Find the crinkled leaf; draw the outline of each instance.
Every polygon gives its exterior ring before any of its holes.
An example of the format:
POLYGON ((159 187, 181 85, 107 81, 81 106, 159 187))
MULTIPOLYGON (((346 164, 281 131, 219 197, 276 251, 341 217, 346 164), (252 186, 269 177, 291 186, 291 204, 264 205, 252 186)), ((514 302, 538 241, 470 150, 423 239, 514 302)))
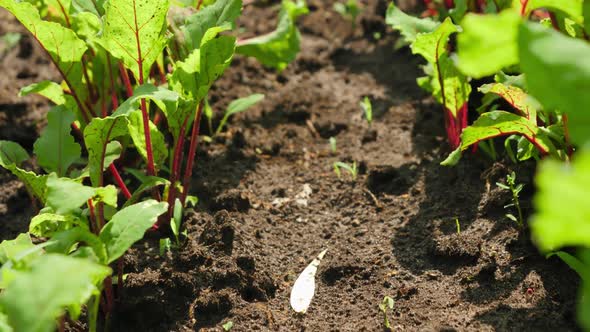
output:
POLYGON ((432 67, 432 72, 429 78, 421 78, 417 81, 419 85, 430 90, 439 103, 443 104, 451 113, 455 117, 459 111, 467 101, 471 91, 471 87, 467 79, 456 67, 454 63, 449 57, 447 50, 447 46, 450 35, 458 31, 458 28, 452 22, 450 18, 446 18, 434 32, 418 34, 411 46, 413 53, 422 55, 429 63, 432 67))
POLYGON ((100 181, 106 154, 106 146, 108 142, 114 138, 128 134, 127 133, 127 129, 128 121, 126 116, 117 116, 102 118, 94 118, 84 130, 84 138, 88 153, 89 172, 92 184, 95 186, 101 186, 100 181))
POLYGON ((82 88, 82 70, 81 59, 87 48, 85 43, 77 37, 73 31, 57 23, 45 21, 40 18, 38 10, 31 4, 27 2, 18 2, 14 0, 0 0, 0 7, 4 7, 14 15, 23 25, 28 30, 29 30, 47 52, 60 71, 67 79, 67 84, 74 94, 78 96, 81 101, 85 98, 85 89, 82 88))
POLYGON ((113 217, 100 232, 100 238, 106 246, 108 254, 108 259, 107 263, 110 263, 122 256, 135 242, 143 238, 145 231, 154 225, 157 220, 157 217, 166 212, 168 203, 164 202, 158 202, 154 200, 148 200, 127 207, 116 213, 113 217))
POLYGON ((543 251, 552 251, 565 246, 581 246, 590 247, 590 208, 587 202, 587 198, 590 194, 590 152, 583 150, 578 153, 571 163, 567 164, 553 160, 547 160, 542 163, 535 179, 538 192, 534 199, 536 213, 532 219, 531 224, 532 233, 538 247, 543 251))
POLYGON ((71 129, 70 127, 75 118, 74 114, 62 106, 56 106, 49 111, 47 115, 47 126, 42 133, 40 137, 34 144, 34 151, 37 156, 37 160, 40 166, 48 173, 55 172, 59 176, 65 175, 70 165, 81 157, 81 147, 70 134, 71 129))
POLYGON ((96 285, 111 274, 111 269, 107 267, 86 260, 78 259, 56 254, 47 254, 37 259, 31 266, 31 270, 20 274, 18 278, 14 280, 0 296, 0 304, 4 309, 11 326, 17 331, 53 331, 55 327, 55 320, 63 313, 65 308, 72 305, 82 305, 94 294, 98 292, 96 285))
POLYGON ((518 25, 521 20, 518 14, 509 10, 496 15, 482 15, 470 13, 466 15, 461 24, 464 31, 457 36, 459 61, 458 62, 458 68, 466 75, 478 78, 493 74, 505 67, 517 64, 519 59, 518 54, 517 41, 518 25))
POLYGON ((282 71, 288 64, 294 60, 300 49, 300 34, 294 22, 298 16, 308 13, 308 9, 304 1, 299 1, 295 3, 289 0, 284 0, 282 4, 282 8, 279 14, 279 21, 277 29, 265 35, 245 40, 239 43, 236 52, 247 56, 253 56, 264 65, 275 68, 282 71))
POLYGON ((72 214, 62 215, 51 213, 41 213, 34 217, 29 224, 29 233, 39 237, 51 237, 54 233, 70 229, 76 227, 88 228, 87 221, 80 218, 72 214))
POLYGON ((47 206, 51 207, 55 213, 65 215, 74 211, 84 204, 95 195, 95 188, 85 186, 80 183, 68 178, 58 178, 55 174, 51 174, 47 180, 47 198, 46 202, 47 206))
MULTIPOLYGON (((143 125, 142 114, 140 110, 138 110, 130 113, 128 118, 129 122, 128 127, 130 135, 137 150, 143 158, 147 161, 147 152, 143 125)), ((158 167, 164 164, 168 155, 168 152, 164 136, 159 130, 156 125, 149 121, 149 125, 151 136, 152 150, 155 167, 158 167)))
POLYGON ((185 18, 184 24, 180 28, 184 36, 186 46, 188 53, 192 52, 195 49, 200 48, 202 39, 208 29, 215 27, 222 26, 228 23, 233 25, 233 23, 241 13, 242 5, 242 0, 218 0, 212 5, 204 8, 192 15, 185 18))
POLYGON ((386 13, 386 23, 392 26, 393 29, 400 31, 401 36, 403 37, 406 43, 413 43, 417 35, 421 33, 429 33, 434 31, 438 27, 439 23, 429 18, 419 18, 406 14, 398 8, 391 1, 386 13))
POLYGON ((534 96, 548 110, 555 109, 567 113, 570 137, 573 143, 581 144, 590 139, 590 95, 590 64, 587 60, 590 56, 590 45, 584 41, 571 38, 533 23, 527 23, 520 26, 519 35, 519 50, 521 61, 521 69, 525 75, 530 94, 534 96))
POLYGON ((483 140, 501 136, 509 136, 515 134, 521 135, 525 137, 539 149, 544 153, 551 153, 555 151, 555 147, 546 135, 540 131, 538 127, 526 118, 515 114, 503 111, 492 111, 481 115, 472 125, 464 129, 461 135, 461 148, 463 152, 470 146, 478 143, 483 140))
POLYGON ((141 1, 121 0, 108 0, 105 5, 104 27, 101 42, 104 47, 115 57, 122 60, 126 68, 130 69, 138 80, 148 76, 151 67, 163 49, 166 43, 165 33, 166 29, 166 17, 169 5, 168 0, 145 0, 141 1), (142 74, 139 70, 139 63, 142 67, 142 74))
POLYGON ((501 83, 484 84, 478 89, 480 92, 487 93, 493 93, 500 96, 510 104, 524 116, 530 120, 534 124, 536 124, 537 120, 536 118, 538 103, 523 90, 515 86, 505 85, 501 83))

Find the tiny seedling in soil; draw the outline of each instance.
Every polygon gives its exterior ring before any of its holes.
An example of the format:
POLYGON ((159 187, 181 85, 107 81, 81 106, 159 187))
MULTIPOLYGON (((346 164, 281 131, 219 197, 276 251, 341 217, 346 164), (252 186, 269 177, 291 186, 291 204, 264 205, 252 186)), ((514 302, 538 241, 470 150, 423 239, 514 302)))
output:
POLYGON ((331 152, 333 155, 337 154, 337 139, 334 137, 330 137, 329 140, 330 148, 331 152))
POLYGON ((333 9, 343 17, 350 20, 352 24, 353 31, 356 25, 356 17, 362 12, 361 8, 356 0, 348 0, 344 3, 340 2, 334 3, 333 9))
POLYGON ((355 161, 351 164, 350 164, 342 162, 335 162, 333 166, 334 167, 334 171, 339 179, 340 177, 341 179, 341 169, 343 169, 347 171, 351 176, 353 181, 355 181, 357 177, 358 173, 358 171, 356 161, 355 161))
POLYGON ((215 132, 215 136, 216 135, 220 134, 223 128, 227 122, 230 116, 245 111, 252 106, 263 100, 265 96, 262 94, 253 94, 247 97, 237 99, 231 102, 228 106, 215 132))
POLYGON ((455 218, 455 221, 457 234, 460 234, 461 232, 460 223, 458 218, 455 218))
POLYGON ((222 325, 223 330, 226 331, 230 331, 234 326, 234 325, 233 321, 230 321, 226 322, 226 323, 222 325))
POLYGON ((515 172, 511 172, 511 173, 507 175, 506 184, 498 182, 495 184, 499 187, 503 189, 511 192, 512 196, 512 202, 503 207, 506 208, 515 207, 519 216, 517 217, 510 213, 506 214, 506 217, 513 221, 517 223, 520 228, 524 227, 523 226, 523 219, 522 210, 520 206, 519 195, 522 190, 524 186, 523 184, 516 184, 516 176, 515 172))
POLYGON ((369 128, 372 124, 373 117, 372 114, 372 104, 370 100, 366 95, 363 100, 359 103, 360 106, 363 111, 364 116, 369 126, 369 128))
POLYGON ((383 314, 383 320, 384 328, 387 330, 391 331, 393 330, 390 323, 388 316, 388 311, 393 309, 395 303, 394 299, 388 296, 384 296, 383 301, 379 304, 379 308, 383 314))

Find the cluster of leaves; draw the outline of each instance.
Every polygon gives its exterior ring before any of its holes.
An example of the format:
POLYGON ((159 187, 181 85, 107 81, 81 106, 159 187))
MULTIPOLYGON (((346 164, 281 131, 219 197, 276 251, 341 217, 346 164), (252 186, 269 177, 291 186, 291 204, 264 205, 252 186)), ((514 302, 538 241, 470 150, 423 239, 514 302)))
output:
MULTIPOLYGON (((238 40, 233 29, 242 9, 242 0, 190 1, 147 0, 52 0, 32 1, 0 0, 0 5, 14 15, 46 52, 62 77, 62 82, 43 81, 23 88, 21 94, 40 94, 56 105, 47 114, 47 126, 33 146, 34 159, 42 172, 28 171, 31 160, 29 153, 15 142, 0 141, 0 165, 22 180, 35 206, 43 207, 31 221, 28 233, 0 243, 0 331, 50 331, 56 329, 56 318, 68 316, 75 321, 85 308, 90 331, 96 331, 99 314, 107 322, 114 303, 114 284, 122 288, 124 272, 119 264, 115 283, 110 265, 114 263, 151 228, 165 234, 172 233, 176 245, 180 245, 182 213, 186 204, 197 200, 188 193, 193 169, 202 113, 211 121, 213 112, 206 101, 209 89, 230 64, 235 53, 256 57, 264 65, 281 70, 294 59, 299 49, 300 35, 294 20, 308 11, 305 2, 282 1, 276 30, 260 37, 238 40)), ((257 94, 232 102, 215 133, 210 125, 210 136, 220 132, 231 115, 243 111, 265 97, 257 94)))
POLYGON ((426 60, 425 72, 427 76, 418 80, 418 84, 428 90, 443 105, 449 142, 454 151, 442 164, 453 165, 458 162, 463 151, 479 147, 493 157, 497 156, 495 141, 502 139, 507 156, 515 162, 533 158, 541 161, 536 179, 538 191, 535 197, 536 214, 530 220, 533 239, 542 252, 550 253, 563 247, 580 247, 577 257, 563 252, 557 254, 579 273, 583 280, 578 317, 582 328, 590 330, 590 232, 590 212, 584 203, 590 193, 590 94, 590 66, 586 60, 590 55, 590 0, 447 0, 441 1, 427 1, 429 18, 418 18, 407 15, 393 5, 388 8, 387 22, 400 33, 415 54, 421 54, 426 60), (474 99, 470 104, 475 106, 479 118, 467 126, 468 99, 474 99), (480 92, 481 102, 473 101, 478 97, 471 88, 480 92))

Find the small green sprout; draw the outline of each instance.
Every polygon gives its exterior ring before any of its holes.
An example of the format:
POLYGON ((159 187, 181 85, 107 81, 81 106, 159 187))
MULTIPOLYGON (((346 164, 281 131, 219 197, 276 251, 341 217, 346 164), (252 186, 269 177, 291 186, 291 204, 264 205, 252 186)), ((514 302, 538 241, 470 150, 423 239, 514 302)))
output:
POLYGON ((329 141, 331 152, 333 155, 337 154, 337 141, 335 137, 331 137, 330 136, 329 141))
POLYGON ((365 117, 366 120, 370 128, 373 119, 372 116, 372 105, 370 100, 366 95, 364 98, 359 104, 364 113, 365 117))
POLYGON ((228 106, 223 117, 220 122, 214 135, 218 135, 222 130, 228 120, 230 116, 242 112, 246 110, 257 103, 263 100, 265 96, 262 94, 252 94, 252 95, 242 98, 237 99, 231 102, 228 106))
POLYGON ((233 328, 234 324, 232 321, 230 321, 226 322, 226 323, 222 325, 222 327, 224 330, 225 331, 229 331, 233 328))
POLYGON ((339 179, 341 176, 341 168, 349 172, 353 180, 356 180, 358 173, 358 171, 356 161, 351 164, 349 164, 342 162, 335 162, 333 166, 334 167, 334 171, 339 179))
POLYGON ((384 296, 383 300, 382 301, 379 305, 379 309, 382 311, 383 315, 384 325, 385 329, 386 329, 390 331, 394 330, 392 328, 387 314, 388 310, 392 310, 394 306, 395 302, 394 299, 388 296, 384 296))
POLYGON ((506 184, 504 184, 497 182, 496 185, 501 188, 505 190, 509 190, 512 194, 512 202, 504 206, 504 208, 514 207, 517 208, 518 218, 510 213, 506 214, 506 217, 513 221, 517 223, 520 228, 524 227, 523 226, 523 218, 522 211, 519 200, 519 195, 522 190, 524 186, 523 184, 516 184, 516 177, 515 172, 511 172, 511 173, 507 175, 506 184))
POLYGON ((348 0, 344 3, 338 2, 333 5, 333 9, 343 17, 350 20, 352 24, 353 30, 356 25, 356 17, 362 12, 361 8, 356 0, 348 0))
POLYGON ((456 228, 457 232, 458 235, 459 233, 460 235, 461 231, 459 220, 457 216, 455 219, 456 228))

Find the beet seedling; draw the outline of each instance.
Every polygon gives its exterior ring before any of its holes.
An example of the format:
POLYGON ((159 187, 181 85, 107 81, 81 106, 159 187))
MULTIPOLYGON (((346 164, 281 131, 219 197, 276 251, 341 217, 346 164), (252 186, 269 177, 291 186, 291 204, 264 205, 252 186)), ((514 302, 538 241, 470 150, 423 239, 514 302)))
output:
POLYGON ((339 179, 340 177, 341 179, 341 170, 339 169, 343 169, 348 172, 351 176, 353 181, 355 181, 357 177, 358 173, 358 171, 356 161, 355 161, 351 164, 350 164, 342 162, 335 162, 333 165, 334 171, 339 179))
POLYGON ((388 296, 384 296, 383 301, 379 304, 379 308, 383 314, 383 320, 384 328, 390 331, 394 331, 390 323, 388 316, 388 311, 393 309, 395 303, 394 299, 388 296))
POLYGON ((512 172, 506 176, 506 184, 498 182, 495 184, 499 187, 503 189, 511 192, 512 198, 511 197, 512 202, 504 206, 505 209, 512 207, 515 207, 517 211, 518 217, 515 217, 513 214, 509 213, 505 215, 506 217, 515 222, 516 222, 520 229, 524 224, 522 211, 520 204, 519 195, 525 185, 521 184, 516 184, 516 176, 515 172, 512 172))
POLYGON ((360 106, 363 111, 364 116, 367 122, 369 127, 371 127, 372 121, 373 120, 372 105, 370 100, 366 95, 363 100, 359 103, 360 106))
POLYGON ((346 3, 338 2, 334 3, 333 8, 339 14, 346 19, 350 20, 352 26, 353 31, 356 26, 356 19, 358 15, 362 12, 362 9, 357 1, 358 0, 346 0, 346 3))

